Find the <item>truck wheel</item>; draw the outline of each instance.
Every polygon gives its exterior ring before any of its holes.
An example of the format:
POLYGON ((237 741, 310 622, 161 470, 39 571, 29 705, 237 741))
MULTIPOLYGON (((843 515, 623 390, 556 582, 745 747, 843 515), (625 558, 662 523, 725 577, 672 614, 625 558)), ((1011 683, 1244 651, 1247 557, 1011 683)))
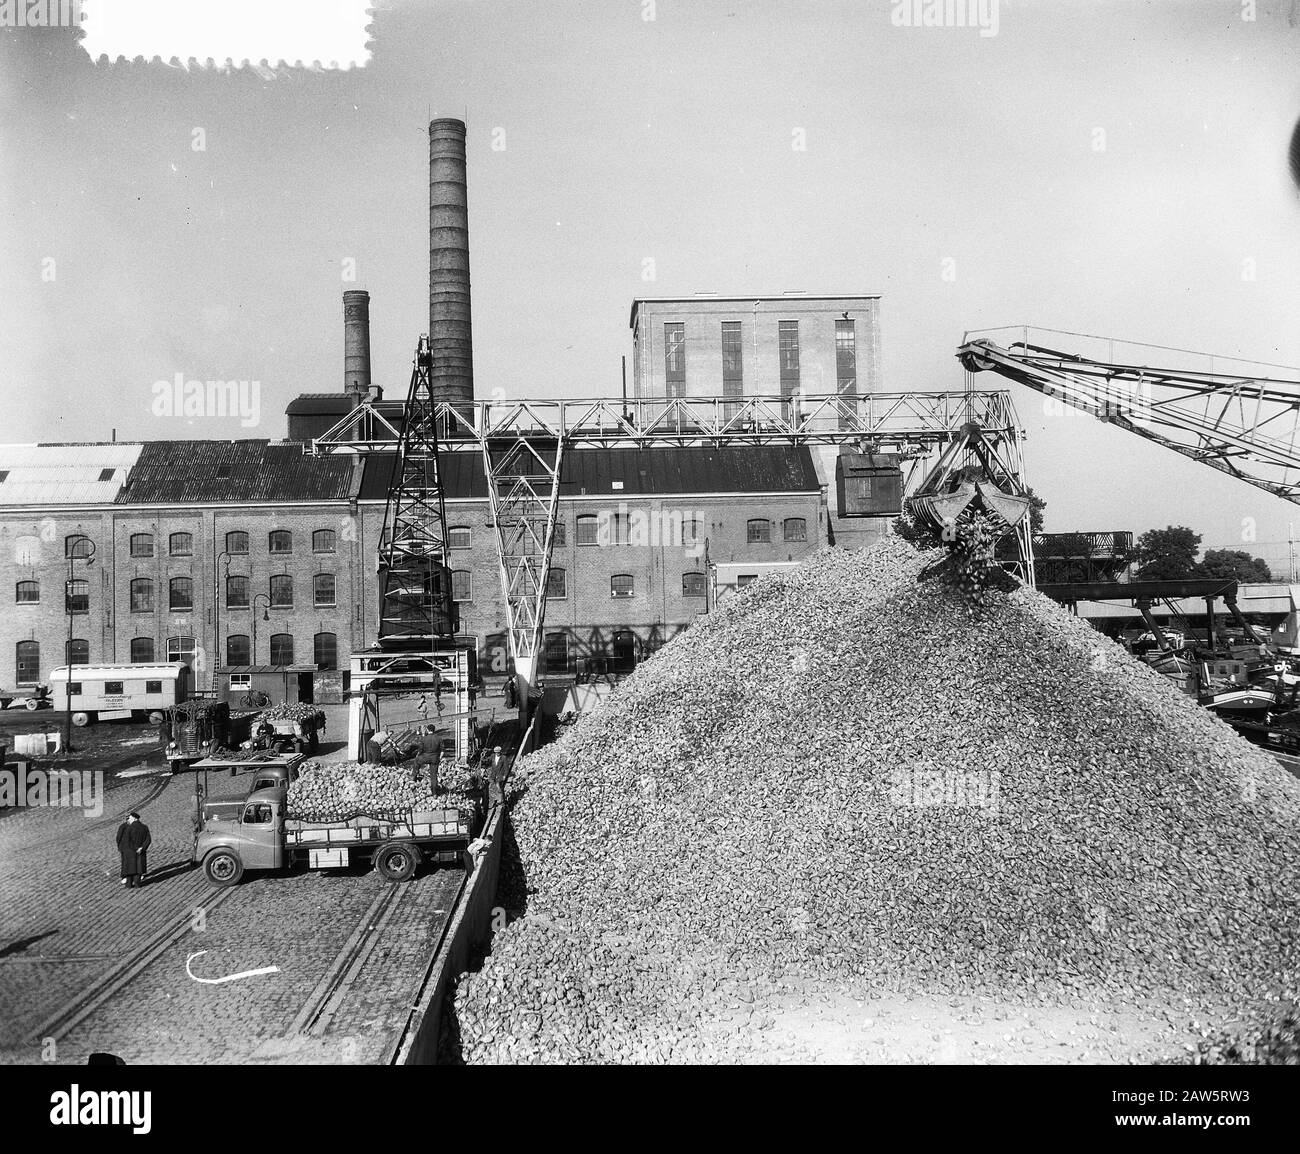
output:
POLYGON ((90 715, 86 712, 79 711, 73 713, 72 718, 73 726, 83 727, 89 724, 90 720, 90 715))
POLYGON ((419 861, 418 852, 414 847, 402 844, 383 847, 374 854, 375 868, 389 882, 401 882, 409 880, 415 873, 419 861))
POLYGON ((237 884, 243 873, 242 863, 236 854, 228 850, 215 850, 204 859, 203 867, 205 875, 211 884, 220 887, 228 887, 237 884))
POLYGON ((36 711, 39 707, 39 703, 37 699, 33 698, 27 698, 24 702, 24 708, 29 711, 36 711))

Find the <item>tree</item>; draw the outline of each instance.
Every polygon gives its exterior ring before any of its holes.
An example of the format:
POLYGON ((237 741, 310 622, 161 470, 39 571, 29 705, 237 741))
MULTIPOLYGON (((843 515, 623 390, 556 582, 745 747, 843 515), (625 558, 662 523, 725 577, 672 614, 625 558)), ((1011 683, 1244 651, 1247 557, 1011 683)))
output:
POLYGON ((1270 569, 1264 560, 1253 557, 1245 551, 1224 549, 1216 550, 1207 549, 1199 566, 1199 575, 1204 577, 1238 581, 1243 583, 1252 582, 1267 582, 1273 579, 1270 569))
POLYGON ((1186 527, 1169 526, 1164 529, 1147 530, 1138 539, 1134 553, 1138 567, 1136 577, 1140 580, 1177 580, 1197 577, 1197 555, 1200 549, 1201 535, 1186 527))
POLYGON ((1044 532, 1044 520, 1046 504, 1045 500, 1037 495, 1032 488, 1027 487, 1026 492, 1030 499, 1030 526, 1032 534, 1038 534, 1044 532))

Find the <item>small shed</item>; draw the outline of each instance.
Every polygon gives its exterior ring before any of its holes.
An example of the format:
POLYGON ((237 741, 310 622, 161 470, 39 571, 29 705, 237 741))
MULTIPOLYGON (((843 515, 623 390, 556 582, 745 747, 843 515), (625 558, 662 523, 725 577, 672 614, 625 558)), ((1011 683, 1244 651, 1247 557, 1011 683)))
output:
POLYGON ((251 694, 261 694, 268 698, 271 704, 315 703, 315 679, 319 671, 316 665, 261 665, 257 666, 223 666, 216 669, 216 691, 218 699, 226 702, 237 709, 245 706, 244 698, 251 694))

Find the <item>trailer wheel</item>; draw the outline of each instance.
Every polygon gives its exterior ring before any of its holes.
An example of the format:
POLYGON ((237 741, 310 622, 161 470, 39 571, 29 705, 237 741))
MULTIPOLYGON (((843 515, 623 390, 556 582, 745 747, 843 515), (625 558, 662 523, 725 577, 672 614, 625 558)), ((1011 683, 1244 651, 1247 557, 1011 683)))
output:
POLYGON ((418 851, 413 847, 402 843, 381 848, 374 855, 375 868, 389 882, 401 882, 409 880, 415 873, 419 860, 418 851))
POLYGON ((203 865, 205 875, 211 884, 221 887, 228 887, 237 884, 243 873, 243 865, 237 855, 230 850, 215 850, 205 858, 203 865))
POLYGON ((86 712, 79 711, 73 713, 71 720, 74 726, 83 727, 89 724, 90 720, 90 715, 86 712))

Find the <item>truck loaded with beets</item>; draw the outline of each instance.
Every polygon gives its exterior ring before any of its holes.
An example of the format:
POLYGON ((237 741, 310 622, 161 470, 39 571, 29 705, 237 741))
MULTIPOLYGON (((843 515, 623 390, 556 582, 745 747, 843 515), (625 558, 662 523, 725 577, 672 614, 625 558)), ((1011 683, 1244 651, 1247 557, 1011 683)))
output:
POLYGON ((241 798, 207 799, 198 816, 193 858, 214 886, 236 885, 246 870, 284 870, 300 864, 312 869, 349 867, 358 860, 372 862, 375 869, 391 882, 409 880, 422 862, 459 863, 481 824, 484 800, 482 780, 464 768, 450 767, 436 784, 433 775, 406 767, 350 763, 324 764, 307 761, 285 787, 279 783, 256 789, 241 798))

